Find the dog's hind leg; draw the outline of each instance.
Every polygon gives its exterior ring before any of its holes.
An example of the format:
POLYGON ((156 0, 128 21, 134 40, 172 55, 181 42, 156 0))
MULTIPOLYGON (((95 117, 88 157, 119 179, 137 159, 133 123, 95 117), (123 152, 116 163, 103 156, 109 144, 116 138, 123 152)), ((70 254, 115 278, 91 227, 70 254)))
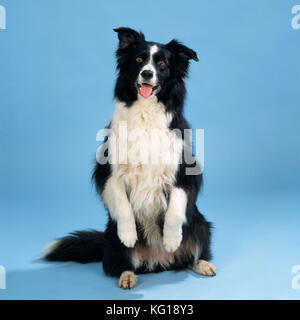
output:
POLYGON ((199 254, 195 255, 195 259, 193 264, 189 268, 199 274, 207 276, 212 276, 216 275, 216 267, 212 263, 208 262, 212 259, 211 250, 211 227, 212 227, 210 222, 206 221, 205 217, 200 213, 198 209, 195 204, 192 211, 188 212, 189 226, 184 230, 186 234, 191 234, 196 238, 199 245, 199 254))
POLYGON ((207 261, 200 259, 191 267, 192 270, 199 274, 207 276, 215 276, 216 274, 216 267, 211 263, 207 261))
POLYGON ((119 249, 116 245, 110 245, 106 248, 105 253, 103 259, 103 268, 105 273, 111 276, 115 277, 119 277, 119 287, 125 289, 130 289, 136 285, 137 281, 137 277, 135 274, 135 269, 132 264, 130 260, 127 247, 125 250, 124 245, 120 245, 119 249))
POLYGON ((133 271, 124 271, 121 275, 119 279, 119 287, 125 289, 130 289, 134 287, 136 285, 137 281, 137 277, 133 271))
POLYGON ((103 269, 106 274, 110 276, 119 278, 119 287, 126 289, 130 289, 137 284, 137 278, 135 274, 135 267, 133 264, 131 256, 131 249, 127 248, 120 240, 117 234, 117 223, 109 217, 109 219, 105 233, 106 237, 106 243, 104 252, 103 257, 103 269))

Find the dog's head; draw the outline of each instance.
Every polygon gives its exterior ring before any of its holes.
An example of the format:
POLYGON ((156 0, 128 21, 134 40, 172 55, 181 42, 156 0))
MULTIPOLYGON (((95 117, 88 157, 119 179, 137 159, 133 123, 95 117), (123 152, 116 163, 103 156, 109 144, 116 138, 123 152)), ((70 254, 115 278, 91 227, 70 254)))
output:
POLYGON ((151 97, 155 97, 159 98, 167 88, 170 92, 170 86, 176 85, 176 80, 180 81, 188 75, 189 59, 198 60, 196 52, 177 41, 173 40, 166 44, 151 42, 146 41, 144 34, 129 28, 122 27, 113 30, 118 33, 119 45, 117 52, 117 67, 119 71, 119 77, 117 83, 115 92, 117 97, 129 104, 138 99, 148 99, 151 97))

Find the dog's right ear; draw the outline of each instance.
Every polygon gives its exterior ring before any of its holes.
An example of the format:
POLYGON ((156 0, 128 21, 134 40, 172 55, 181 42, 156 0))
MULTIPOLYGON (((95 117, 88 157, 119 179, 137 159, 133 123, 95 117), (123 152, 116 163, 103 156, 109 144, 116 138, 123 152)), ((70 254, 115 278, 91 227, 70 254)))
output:
POLYGON ((145 37, 143 33, 139 32, 136 31, 130 28, 122 27, 114 29, 113 30, 118 33, 119 43, 119 49, 135 48, 137 43, 142 40, 145 40, 145 37))

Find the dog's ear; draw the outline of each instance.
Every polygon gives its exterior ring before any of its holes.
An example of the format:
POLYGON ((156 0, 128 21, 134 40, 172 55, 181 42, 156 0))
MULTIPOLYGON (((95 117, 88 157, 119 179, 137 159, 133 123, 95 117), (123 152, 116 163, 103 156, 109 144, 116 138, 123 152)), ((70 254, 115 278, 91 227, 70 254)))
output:
POLYGON ((189 64, 189 60, 192 59, 196 61, 199 61, 197 54, 195 51, 187 47, 181 43, 177 40, 174 39, 167 44, 166 43, 166 48, 171 52, 175 60, 175 63, 180 76, 185 77, 187 76, 189 64))
POLYGON ((137 43, 142 40, 145 40, 145 37, 143 33, 139 32, 136 31, 130 28, 122 27, 114 29, 113 30, 118 33, 119 43, 119 49, 135 48, 137 43))
POLYGON ((191 59, 196 60, 194 61, 199 61, 197 54, 195 51, 187 47, 181 43, 177 40, 174 39, 167 44, 166 45, 167 49, 180 58, 191 59))

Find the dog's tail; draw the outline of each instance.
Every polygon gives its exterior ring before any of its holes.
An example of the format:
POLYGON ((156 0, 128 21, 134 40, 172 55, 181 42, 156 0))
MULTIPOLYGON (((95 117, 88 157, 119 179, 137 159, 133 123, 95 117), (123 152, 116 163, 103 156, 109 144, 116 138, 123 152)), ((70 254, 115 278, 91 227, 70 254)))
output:
POLYGON ((105 244, 104 232, 93 230, 88 231, 79 231, 73 232, 69 235, 52 242, 47 246, 43 256, 44 259, 50 261, 71 261, 83 263, 101 261, 103 256, 103 252, 105 244))

